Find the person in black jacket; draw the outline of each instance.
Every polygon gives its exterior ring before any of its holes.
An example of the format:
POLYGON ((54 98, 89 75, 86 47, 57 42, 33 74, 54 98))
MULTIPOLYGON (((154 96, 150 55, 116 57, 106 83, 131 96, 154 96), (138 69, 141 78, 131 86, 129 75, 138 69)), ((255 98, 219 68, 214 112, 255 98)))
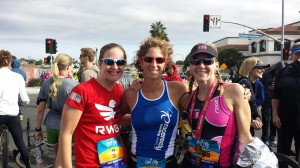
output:
POLYGON ((264 143, 273 147, 277 147, 277 143, 275 139, 276 137, 276 128, 273 123, 272 120, 272 101, 273 93, 275 85, 275 81, 276 77, 279 72, 284 66, 283 62, 280 61, 278 62, 272 66, 272 68, 264 73, 262 78, 261 81, 264 86, 265 99, 263 103, 261 112, 263 125, 262 130, 262 134, 261 138, 264 143))
POLYGON ((269 68, 271 66, 268 64, 263 64, 263 63, 259 58, 255 57, 250 57, 246 59, 245 59, 242 64, 239 70, 239 78, 237 81, 238 83, 246 85, 245 86, 245 88, 249 88, 251 92, 251 97, 249 102, 251 110, 251 126, 250 131, 253 137, 255 134, 255 129, 257 130, 262 128, 262 123, 260 115, 259 115, 256 103, 256 91, 257 91, 255 83, 257 79, 261 78, 265 68, 269 68))
POLYGON ((293 137, 295 141, 296 156, 297 160, 299 155, 300 141, 300 82, 300 43, 295 43, 291 50, 291 56, 294 62, 290 64, 285 68, 280 76, 277 81, 275 85, 276 96, 278 97, 280 101, 278 110, 277 114, 273 114, 274 117, 278 117, 273 121, 278 130, 278 147, 277 152, 289 155, 292 143, 293 137))

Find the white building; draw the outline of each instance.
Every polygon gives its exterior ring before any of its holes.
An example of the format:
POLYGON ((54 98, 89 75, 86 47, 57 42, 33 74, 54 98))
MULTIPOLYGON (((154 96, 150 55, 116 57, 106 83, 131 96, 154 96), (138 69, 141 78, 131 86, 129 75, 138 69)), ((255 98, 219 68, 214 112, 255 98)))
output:
MULTIPOLYGON (((251 39, 235 37, 226 37, 214 42, 218 47, 219 49, 228 48, 238 48, 242 52, 245 57, 256 56, 260 58, 264 63, 268 63, 273 64, 281 60, 281 46, 280 42, 278 42, 267 36, 262 34, 261 38, 255 39, 251 39)), ((300 42, 300 21, 284 25, 284 40, 285 38, 284 48, 290 49, 292 45, 296 42, 300 42)), ((274 28, 260 29, 259 30, 280 41, 281 41, 281 27, 274 28)), ((253 30, 248 33, 253 34, 261 34, 255 30, 253 30)))

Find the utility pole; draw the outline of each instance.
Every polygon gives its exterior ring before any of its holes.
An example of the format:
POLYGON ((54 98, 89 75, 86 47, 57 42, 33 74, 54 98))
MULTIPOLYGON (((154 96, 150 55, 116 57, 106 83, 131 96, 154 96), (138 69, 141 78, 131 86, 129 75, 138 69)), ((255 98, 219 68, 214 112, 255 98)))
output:
POLYGON ((284 42, 285 41, 284 38, 284 0, 282 0, 282 24, 281 28, 282 26, 281 35, 281 62, 283 60, 283 56, 284 42))

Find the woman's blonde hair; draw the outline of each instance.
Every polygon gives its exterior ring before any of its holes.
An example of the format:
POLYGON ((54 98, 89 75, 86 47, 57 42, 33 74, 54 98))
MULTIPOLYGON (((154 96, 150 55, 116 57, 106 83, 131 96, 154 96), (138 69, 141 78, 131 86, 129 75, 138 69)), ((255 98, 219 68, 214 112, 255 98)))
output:
POLYGON ((245 59, 242 64, 239 70, 239 76, 241 77, 245 77, 249 78, 249 74, 252 69, 256 66, 258 61, 260 61, 260 59, 256 57, 250 57, 246 59, 245 59))
POLYGON ((66 54, 59 54, 55 59, 52 70, 53 76, 53 83, 50 87, 50 92, 49 96, 54 99, 57 95, 57 92, 56 83, 59 77, 59 72, 66 69, 67 67, 68 66, 73 64, 73 62, 72 57, 66 54))

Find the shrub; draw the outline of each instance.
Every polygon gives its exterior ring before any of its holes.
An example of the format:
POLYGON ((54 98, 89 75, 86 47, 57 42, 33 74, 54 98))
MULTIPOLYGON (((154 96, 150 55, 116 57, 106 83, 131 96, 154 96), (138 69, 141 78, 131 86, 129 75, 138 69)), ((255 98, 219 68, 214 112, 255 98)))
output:
POLYGON ((39 78, 32 78, 34 79, 30 79, 27 85, 29 87, 41 86, 42 82, 43 81, 39 78))

